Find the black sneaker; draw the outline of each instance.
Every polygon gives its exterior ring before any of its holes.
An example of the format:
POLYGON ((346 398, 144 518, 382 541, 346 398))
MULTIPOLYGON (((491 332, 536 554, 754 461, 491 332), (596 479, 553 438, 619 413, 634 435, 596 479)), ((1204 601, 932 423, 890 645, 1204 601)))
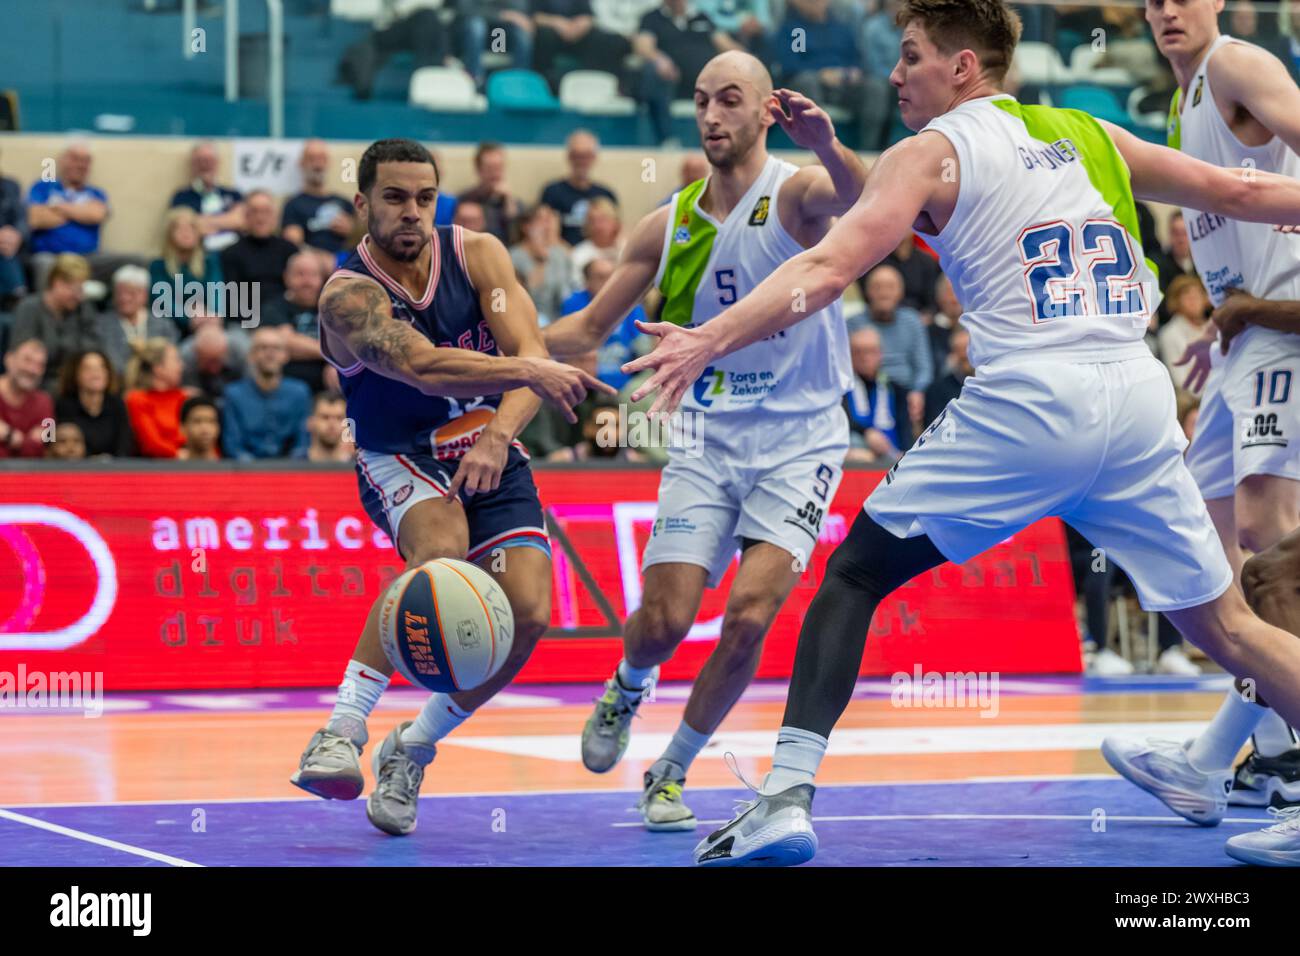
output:
POLYGON ((1252 746, 1250 753, 1235 770, 1233 786, 1228 798, 1229 805, 1256 807, 1272 806, 1279 809, 1300 805, 1300 748, 1294 748, 1274 757, 1264 757, 1252 746))

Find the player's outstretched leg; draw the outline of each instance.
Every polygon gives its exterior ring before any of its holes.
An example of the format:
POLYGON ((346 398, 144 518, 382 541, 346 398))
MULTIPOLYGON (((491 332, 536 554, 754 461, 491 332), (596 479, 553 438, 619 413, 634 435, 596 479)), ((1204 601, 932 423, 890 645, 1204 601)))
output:
POLYGON ((472 690, 452 694, 434 693, 425 703, 414 721, 404 723, 387 737, 373 758, 376 786, 367 801, 367 818, 379 829, 396 836, 407 835, 416 828, 419 792, 427 767, 436 757, 437 743, 463 723, 480 706, 509 684, 527 661, 550 620, 551 563, 549 553, 531 546, 506 547, 499 562, 492 553, 482 559, 480 563, 500 584, 512 606, 515 628, 510 654, 498 672, 487 682, 472 690))
POLYGON ((677 831, 694 829, 698 821, 683 800, 683 790, 691 764, 754 677, 762 652, 764 639, 773 620, 799 578, 804 561, 783 548, 767 542, 756 542, 746 548, 731 588, 723 618, 720 639, 694 682, 682 721, 662 755, 645 772, 643 794, 638 806, 648 831, 677 831))
MULTIPOLYGON (((359 759, 368 738, 366 721, 387 687, 393 670, 383 651, 378 626, 381 595, 375 600, 338 690, 335 706, 326 724, 313 735, 301 757, 299 767, 290 779, 295 786, 327 799, 356 799, 365 787, 359 759)), ((468 529, 463 508, 458 502, 429 498, 412 505, 401 520, 400 533, 401 549, 407 569, 440 557, 463 558, 468 548, 468 529)))
POLYGON ((800 633, 783 725, 779 733, 772 770, 754 800, 745 805, 731 822, 710 834, 695 847, 694 858, 698 865, 793 865, 811 860, 818 846, 812 827, 811 806, 815 791, 814 780, 832 728, 851 700, 872 616, 882 599, 913 577, 946 561, 927 536, 897 539, 863 511, 828 562, 825 577, 805 617, 800 633))
POLYGON ((667 661, 688 632, 698 611, 708 572, 701 566, 682 563, 663 563, 645 568, 642 604, 626 621, 624 636, 624 657, 609 680, 582 732, 581 751, 584 767, 596 773, 606 772, 614 767, 626 751, 630 738, 630 724, 644 698, 657 680, 660 664, 667 661))

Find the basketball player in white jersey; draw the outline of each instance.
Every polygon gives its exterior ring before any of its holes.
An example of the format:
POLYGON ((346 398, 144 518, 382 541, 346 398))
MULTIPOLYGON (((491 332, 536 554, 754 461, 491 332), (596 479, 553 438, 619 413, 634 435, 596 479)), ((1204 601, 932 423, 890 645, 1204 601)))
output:
MULTIPOLYGON (((1245 326, 1226 349, 1214 341, 1218 323, 1211 323, 1208 336, 1189 347, 1193 383, 1208 371, 1197 427, 1187 459, 1239 579, 1243 560, 1272 546, 1300 526, 1300 335, 1258 325, 1245 326)), ((1220 34, 1216 20, 1224 0, 1148 0, 1146 16, 1161 52, 1168 58, 1180 83, 1170 112, 1170 145, 1195 158, 1223 166, 1244 166, 1300 179, 1300 91, 1281 62, 1260 48, 1220 34)), ((1190 820, 1209 827, 1223 819, 1227 805, 1286 806, 1300 803, 1300 753, 1288 723, 1259 703, 1248 687, 1232 689, 1207 731, 1191 742, 1106 740, 1102 749, 1113 768, 1190 820), (1254 732, 1254 749, 1233 775, 1232 762, 1254 732)), ((1249 314, 1261 300, 1300 304, 1300 237, 1262 224, 1241 222, 1189 207, 1184 210, 1196 266, 1224 323, 1249 314)), ((1300 826, 1292 838, 1300 850, 1300 826)))
POLYGON ((661 339, 653 353, 626 365, 627 372, 656 369, 633 398, 658 391, 657 408, 672 409, 709 364, 745 345, 793 326, 829 301, 915 229, 935 248, 961 302, 976 374, 870 496, 845 541, 837 548, 803 625, 772 771, 754 801, 696 848, 697 864, 802 863, 817 850, 810 820, 813 782, 832 728, 851 697, 869 622, 879 602, 895 588, 946 559, 961 563, 1044 516, 1058 515, 1107 552, 1130 576, 1146 609, 1164 611, 1181 631, 1231 672, 1252 678, 1283 716, 1300 719, 1300 640, 1256 618, 1245 603, 1182 453, 1186 443, 1176 422, 1173 383, 1142 340, 1159 292, 1140 245, 1135 197, 1176 203, 1241 220, 1300 224, 1300 182, 1268 173, 1217 167, 1148 143, 1083 113, 1021 104, 1000 89, 1019 35, 1019 19, 1002 0, 904 0, 901 57, 892 74, 904 122, 920 133, 885 152, 873 168, 862 197, 817 246, 789 261, 726 313, 695 330, 655 323, 644 328, 661 339))
MULTIPOLYGON (((671 447, 659 488, 657 518, 643 558, 644 597, 625 625, 624 655, 582 733, 583 764, 596 773, 611 770, 627 748, 630 724, 647 684, 687 635, 698 612, 705 587, 716 587, 739 547, 744 552, 726 604, 720 639, 694 684, 680 725, 662 756, 646 771, 640 809, 650 830, 692 830, 697 820, 682 800, 682 787, 690 765, 754 676, 768 628, 807 564, 842 473, 849 433, 841 402, 850 382, 845 324, 837 298, 797 328, 782 332, 708 368, 683 406, 699 429, 699 446, 671 447)), ((805 96, 773 89, 767 69, 750 54, 729 51, 714 58, 702 69, 695 86, 696 117, 711 175, 686 186, 636 226, 617 269, 588 307, 545 328, 544 339, 553 356, 574 355, 596 349, 651 287, 664 296, 661 319, 686 326, 700 326, 744 295, 781 263, 822 239, 832 219, 853 205, 866 179, 860 159, 837 141, 829 116, 805 96), (821 164, 800 168, 769 155, 764 142, 772 122, 779 122, 797 144, 814 151, 821 164)))

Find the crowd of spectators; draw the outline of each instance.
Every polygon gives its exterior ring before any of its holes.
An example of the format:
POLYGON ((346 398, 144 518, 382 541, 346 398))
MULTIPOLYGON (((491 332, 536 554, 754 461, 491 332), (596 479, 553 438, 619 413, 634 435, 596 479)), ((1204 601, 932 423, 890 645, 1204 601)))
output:
MULTIPOLYGON (((12 179, 0 179, 0 211, 15 209, 7 226, 20 236, 0 310, 0 332, 7 344, 0 386, 0 456, 292 459, 339 460, 352 455, 336 371, 323 360, 318 343, 318 304, 326 277, 357 243, 362 231, 349 198, 332 190, 328 147, 310 140, 301 152, 302 191, 280 202, 264 190, 242 194, 224 183, 212 144, 199 142, 191 151, 191 181, 177 190, 161 224, 156 255, 101 257, 96 234, 110 209, 109 194, 91 183, 92 157, 83 143, 69 145, 56 164, 74 180, 38 181, 25 192, 12 179), (253 292, 252 301, 222 301, 212 293, 232 281, 253 292), (107 258, 115 266, 104 282, 96 280, 96 264, 107 258), (37 211, 53 203, 61 212, 45 219, 37 211)), ((935 257, 919 239, 907 239, 845 295, 845 312, 854 381, 844 400, 853 435, 849 461, 886 467, 904 453, 973 374, 961 306, 935 257)), ((617 196, 596 174, 601 147, 594 134, 579 129, 567 139, 564 172, 533 195, 521 196, 510 186, 508 147, 487 141, 473 153, 474 185, 438 204, 437 222, 496 234, 505 245, 543 325, 586 306, 610 278, 623 247, 626 227, 617 196)), ((619 401, 588 401, 574 426, 544 408, 522 437, 536 458, 560 461, 613 456, 662 461, 663 449, 630 451, 596 442, 597 422, 634 390, 621 366, 651 346, 634 325, 657 313, 658 297, 654 291, 619 324, 603 347, 575 361, 622 393, 619 401)), ((1182 392, 1188 368, 1177 361, 1208 322, 1209 299, 1193 268, 1186 226, 1176 210, 1167 223, 1168 244, 1161 245, 1149 210, 1139 207, 1145 247, 1159 267, 1165 300, 1146 337, 1182 392)), ((691 152, 681 161, 680 186, 708 174, 701 154, 691 152)), ((1194 415, 1194 395, 1180 394, 1186 416, 1194 415)))

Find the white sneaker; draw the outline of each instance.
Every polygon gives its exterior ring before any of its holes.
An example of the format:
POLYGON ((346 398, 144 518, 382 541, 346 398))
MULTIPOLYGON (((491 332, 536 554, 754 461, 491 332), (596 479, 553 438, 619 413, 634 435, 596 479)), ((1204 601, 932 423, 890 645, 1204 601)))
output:
POLYGON ((1101 752, 1111 767, 1128 781, 1154 795, 1180 816, 1201 826, 1216 826, 1221 822, 1227 810, 1227 796, 1233 786, 1233 771, 1229 768, 1211 772, 1200 771, 1190 764, 1186 751, 1191 742, 1181 745, 1176 742, 1152 739, 1142 742, 1110 737, 1103 741, 1101 752))
POLYGON ((1181 646, 1174 646, 1167 649, 1159 655, 1154 672, 1161 674, 1192 677, 1202 674, 1201 668, 1189 659, 1181 646))
POLYGON ((1266 866, 1300 866, 1300 807, 1291 807, 1281 810, 1270 808, 1269 812, 1277 818, 1277 822, 1261 831, 1237 835, 1226 841, 1225 850, 1229 856, 1244 863, 1266 866))
POLYGON ((1085 673, 1089 676, 1107 677, 1132 675, 1134 671, 1133 665, 1123 657, 1108 648, 1103 648, 1086 656, 1085 673))

